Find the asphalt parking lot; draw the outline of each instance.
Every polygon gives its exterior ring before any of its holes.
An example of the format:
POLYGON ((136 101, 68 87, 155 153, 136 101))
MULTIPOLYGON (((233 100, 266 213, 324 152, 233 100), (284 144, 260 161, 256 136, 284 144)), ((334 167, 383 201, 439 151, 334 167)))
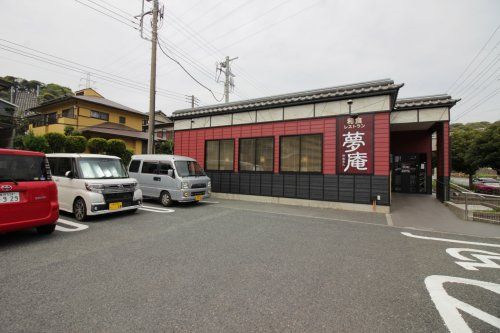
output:
POLYGON ((459 235, 391 227, 384 215, 211 199, 196 205, 179 205, 166 209, 154 202, 146 202, 144 208, 136 213, 99 217, 79 224, 69 215, 62 215, 56 231, 48 237, 40 237, 33 230, 0 235, 0 320, 2 332, 126 332, 149 331, 174 332, 188 331, 209 332, 275 331, 284 332, 466 332, 467 326, 471 331, 494 332, 500 330, 500 239, 459 235))

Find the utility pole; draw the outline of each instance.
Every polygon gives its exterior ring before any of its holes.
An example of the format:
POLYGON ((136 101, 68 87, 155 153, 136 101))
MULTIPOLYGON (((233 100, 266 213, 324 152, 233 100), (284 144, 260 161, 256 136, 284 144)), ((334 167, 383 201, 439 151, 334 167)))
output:
MULTIPOLYGON (((239 58, 237 57, 233 58, 229 58, 227 55, 224 61, 217 64, 217 69, 215 70, 219 71, 219 77, 221 72, 225 74, 224 87, 224 91, 225 103, 229 103, 229 95, 230 91, 234 89, 234 79, 232 79, 236 76, 232 73, 230 63, 235 60, 239 58)), ((219 82, 218 78, 216 82, 219 82)))
POLYGON ((191 95, 191 108, 194 108, 195 104, 195 96, 193 95, 191 95))
POLYGON ((153 0, 152 19, 152 36, 151 40, 152 44, 151 55, 151 62, 150 85, 150 92, 149 115, 148 138, 147 153, 152 155, 154 148, 154 139, 155 117, 155 108, 156 86, 156 66, 157 44, 158 13, 158 0, 153 0))

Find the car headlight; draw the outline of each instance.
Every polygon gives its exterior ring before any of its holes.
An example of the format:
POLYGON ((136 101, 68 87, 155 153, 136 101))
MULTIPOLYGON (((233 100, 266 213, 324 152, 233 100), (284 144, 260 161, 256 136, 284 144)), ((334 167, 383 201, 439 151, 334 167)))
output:
POLYGON ((188 182, 182 182, 181 184, 181 188, 184 189, 188 189, 189 187, 188 186, 188 182))
POLYGON ((134 191, 138 189, 140 189, 140 185, 137 183, 132 184, 134 185, 133 189, 134 191))
POLYGON ((211 181, 208 181, 207 186, 208 187, 210 188, 211 186, 211 181))
POLYGON ((85 183, 85 186, 88 191, 91 191, 96 193, 100 193, 102 194, 104 189, 104 185, 102 184, 93 184, 85 183))

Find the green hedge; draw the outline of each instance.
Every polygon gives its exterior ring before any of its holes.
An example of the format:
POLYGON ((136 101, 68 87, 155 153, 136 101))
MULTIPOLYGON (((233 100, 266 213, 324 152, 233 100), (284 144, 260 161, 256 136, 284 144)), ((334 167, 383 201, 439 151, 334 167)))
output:
POLYGON ((90 153, 99 154, 104 154, 107 152, 108 148, 108 144, 106 139, 102 138, 92 138, 88 140, 87 145, 88 150, 89 148, 90 153))
POLYGON ((64 152, 66 142, 67 138, 65 134, 58 133, 52 132, 54 133, 48 133, 44 135, 49 145, 49 152, 52 153, 60 153, 64 152))
POLYGON ((87 140, 85 137, 81 136, 68 136, 66 139, 65 148, 65 152, 68 153, 82 153, 85 151, 87 144, 87 140))

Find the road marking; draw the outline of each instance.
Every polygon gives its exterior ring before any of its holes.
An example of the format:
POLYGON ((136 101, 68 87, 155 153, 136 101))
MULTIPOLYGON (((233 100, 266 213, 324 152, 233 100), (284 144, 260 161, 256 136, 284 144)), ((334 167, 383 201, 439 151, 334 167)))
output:
POLYGON ((89 226, 87 225, 74 222, 62 219, 58 219, 57 223, 59 224, 60 223, 65 224, 74 228, 69 228, 58 225, 57 224, 55 229, 62 232, 71 232, 82 231, 89 228, 89 226))
POLYGON ((463 261, 455 261, 455 263, 463 267, 464 269, 477 271, 478 267, 483 268, 500 268, 500 265, 493 261, 494 260, 500 261, 500 253, 474 249, 464 248, 449 248, 445 250, 450 256, 463 261), (471 252, 470 256, 474 258, 468 258, 459 253, 461 252, 471 252))
POLYGON ((472 333, 472 331, 463 318, 459 311, 460 310, 495 327, 500 329, 500 319, 473 306, 448 295, 443 286, 444 283, 457 283, 481 287, 500 295, 500 284, 456 277, 436 275, 426 277, 425 284, 430 296, 447 327, 451 333, 472 333))
POLYGON ((210 201, 204 200, 199 202, 201 203, 216 204, 217 204, 221 203, 216 201, 210 201))
POLYGON ((158 213, 171 213, 175 212, 175 210, 161 207, 149 206, 143 205, 143 206, 139 208, 141 210, 158 213))
POLYGON ((385 213, 386 217, 387 225, 392 226, 394 226, 392 219, 392 218, 391 214, 386 213, 386 215, 385 213))
POLYGON ((446 242, 457 243, 473 245, 484 246, 492 247, 496 247, 500 248, 500 244, 486 243, 478 242, 474 242, 458 240, 444 238, 432 237, 421 236, 412 234, 408 232, 401 232, 404 236, 415 238, 428 240, 432 240, 446 242))

